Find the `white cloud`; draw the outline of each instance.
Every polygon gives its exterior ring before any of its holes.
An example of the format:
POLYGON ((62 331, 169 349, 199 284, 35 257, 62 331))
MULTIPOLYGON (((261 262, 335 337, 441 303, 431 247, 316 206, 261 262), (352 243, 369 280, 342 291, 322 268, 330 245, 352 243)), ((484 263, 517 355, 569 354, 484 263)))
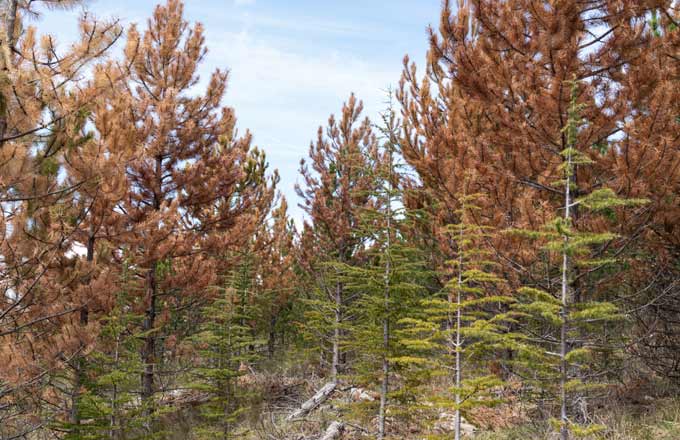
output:
POLYGON ((254 39, 250 33, 223 33, 218 40, 208 41, 210 63, 229 67, 231 71, 229 100, 247 106, 258 104, 259 109, 277 109, 282 117, 291 116, 291 111, 313 114, 316 120, 321 116, 316 110, 323 107, 336 106, 353 91, 368 103, 380 105, 385 97, 381 89, 399 80, 399 69, 379 61, 373 62, 335 51, 320 48, 312 53, 301 53, 281 48, 265 40, 254 39))
POLYGON ((234 0, 234 4, 237 6, 254 5, 256 0, 234 0))
POLYGON ((365 104, 365 115, 376 121, 378 112, 383 109, 385 98, 384 89, 391 84, 396 85, 400 72, 399 60, 386 65, 384 60, 367 60, 348 54, 321 48, 300 47, 286 48, 264 38, 257 38, 248 31, 237 33, 225 32, 219 35, 209 32, 207 44, 210 50, 205 68, 228 67, 231 73, 225 104, 235 107, 240 129, 248 128, 255 134, 255 142, 266 150, 273 168, 278 168, 282 177, 282 190, 291 203, 293 216, 299 219, 301 213, 296 206, 297 201, 293 188, 296 181, 299 159, 307 155, 309 142, 316 137, 316 131, 319 125, 325 125, 330 114, 340 112, 342 103, 353 91, 365 104))

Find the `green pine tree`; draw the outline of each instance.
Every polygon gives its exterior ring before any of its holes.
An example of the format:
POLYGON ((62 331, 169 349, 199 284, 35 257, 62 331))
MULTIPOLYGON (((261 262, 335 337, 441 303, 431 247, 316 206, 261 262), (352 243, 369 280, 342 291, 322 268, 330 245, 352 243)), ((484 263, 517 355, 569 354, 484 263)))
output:
POLYGON ((103 320, 99 336, 99 350, 90 353, 82 368, 85 373, 84 392, 78 396, 78 425, 62 427, 70 431, 65 438, 70 440, 121 439, 140 439, 161 438, 162 432, 150 437, 144 429, 148 421, 144 416, 145 412, 139 404, 139 376, 143 368, 138 353, 142 335, 138 330, 144 316, 133 312, 131 291, 135 288, 131 283, 126 263, 124 264, 121 279, 121 288, 117 295, 115 307, 109 315, 103 320))
POLYGON ((241 433, 238 425, 247 409, 252 398, 252 394, 239 380, 247 371, 247 367, 259 358, 259 348, 264 346, 264 342, 255 338, 250 322, 255 312, 252 307, 253 281, 251 261, 247 255, 223 287, 219 287, 217 298, 203 309, 204 322, 199 332, 190 339, 197 357, 196 364, 189 373, 188 387, 202 394, 200 412, 202 423, 192 429, 196 439, 233 439, 240 438, 241 433))

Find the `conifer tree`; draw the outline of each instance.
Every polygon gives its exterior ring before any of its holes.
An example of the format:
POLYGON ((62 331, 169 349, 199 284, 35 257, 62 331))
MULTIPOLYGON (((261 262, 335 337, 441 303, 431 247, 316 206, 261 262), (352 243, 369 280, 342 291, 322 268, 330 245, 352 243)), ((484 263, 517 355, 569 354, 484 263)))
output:
POLYGON ((219 287, 216 299, 203 309, 204 321, 199 332, 190 338, 196 350, 198 363, 189 373, 190 381, 188 386, 206 395, 205 402, 200 405, 203 424, 193 428, 196 438, 203 439, 221 438, 225 440, 241 437, 237 430, 237 424, 247 407, 248 392, 239 384, 239 378, 246 373, 243 368, 258 359, 258 346, 263 345, 263 341, 255 338, 250 323, 255 313, 251 297, 253 293, 253 270, 250 259, 246 257, 233 272, 223 287, 219 287))
MULTIPOLYGON (((438 29, 431 29, 425 80, 418 79, 414 66, 407 61, 400 91, 405 124, 404 157, 415 170, 428 196, 437 201, 437 222, 444 225, 457 205, 457 195, 466 170, 475 170, 476 178, 471 192, 484 194, 480 223, 502 230, 507 227, 534 230, 549 222, 555 212, 564 210, 564 187, 556 188, 554 182, 563 179, 570 103, 568 80, 580 80, 579 93, 581 124, 573 158, 591 163, 574 165, 572 198, 576 201, 603 187, 623 198, 647 198, 653 201, 641 209, 615 210, 617 223, 607 222, 603 213, 576 206, 571 211, 573 226, 583 233, 616 232, 620 237, 594 247, 593 258, 647 254, 660 264, 631 263, 613 270, 593 270, 576 265, 571 267, 571 295, 578 300, 589 297, 626 303, 646 290, 648 280, 669 272, 674 251, 677 198, 672 194, 677 186, 677 151, 674 147, 677 85, 672 78, 678 63, 667 55, 677 47, 677 32, 667 32, 678 14, 670 2, 600 1, 593 2, 517 0, 503 1, 472 0, 444 3, 438 29), (650 20, 655 10, 658 20, 650 20)), ((545 267, 547 256, 533 243, 500 233, 487 243, 501 265, 497 272, 514 287, 528 285, 550 291, 556 281, 536 267, 545 267)), ((638 303, 645 311, 649 300, 638 303)), ((627 328, 620 327, 618 333, 623 336, 627 328)))
MULTIPOLYGON (((115 143, 101 141, 108 136, 95 137, 95 131, 84 129, 106 100, 103 93, 100 102, 88 105, 88 111, 83 113, 80 132, 72 134, 71 144, 64 153, 63 159, 64 185, 74 187, 70 208, 63 215, 80 220, 73 224, 70 241, 75 262, 70 269, 72 278, 80 280, 74 284, 71 302, 79 309, 73 324, 81 341, 78 355, 68 363, 73 374, 69 418, 70 426, 77 426, 80 422, 78 405, 79 395, 85 377, 85 357, 96 343, 97 327, 100 318, 106 317, 115 305, 121 268, 120 263, 111 254, 116 245, 120 243, 120 236, 125 233, 124 216, 115 210, 126 192, 125 165, 130 160, 131 150, 127 144, 125 149, 116 149, 115 143)), ((99 133, 106 133, 113 128, 104 120, 98 120, 94 128, 99 133)), ((97 75, 103 75, 106 66, 97 66, 97 75)))
MULTIPOLYGON (((563 130, 567 117, 569 93, 563 82, 575 78, 582 81, 583 93, 589 103, 582 115, 588 122, 581 150, 594 164, 578 176, 584 186, 593 187, 608 181, 614 191, 627 197, 640 198, 650 185, 665 193, 673 186, 675 154, 672 148, 656 147, 668 144, 660 127, 670 128, 671 116, 651 101, 659 99, 654 84, 667 84, 671 70, 666 56, 663 69, 652 69, 658 54, 668 53, 670 36, 653 41, 647 15, 656 8, 662 17, 674 16, 667 2, 552 2, 536 0, 510 0, 499 3, 489 0, 444 1, 439 26, 430 30, 430 44, 424 80, 419 79, 413 64, 407 59, 398 96, 403 106, 405 131, 403 151, 406 161, 415 169, 427 195, 438 202, 436 219, 442 225, 449 224, 465 171, 474 169, 477 175, 473 192, 485 194, 482 219, 484 224, 502 228, 519 225, 534 227, 542 222, 533 206, 538 200, 553 204, 557 194, 550 183, 559 178, 560 152, 566 148, 563 130), (662 179, 651 166, 643 173, 643 163, 654 158, 669 166, 662 179), (652 133, 657 139, 648 144, 646 140, 652 133), (658 133, 648 123, 660 124, 658 133)), ((499 275, 517 285, 525 275, 521 268, 530 266, 535 255, 527 246, 517 248, 501 236, 491 243, 502 264, 499 275)), ((619 232, 632 238, 619 243, 629 249, 655 214, 665 218, 675 210, 663 202, 628 220, 619 232)))
MULTIPOLYGON (((19 432, 30 433, 35 429, 62 417, 60 402, 52 402, 58 410, 45 415, 43 420, 31 413, 30 399, 42 406, 42 399, 51 399, 60 381, 58 371, 75 362, 84 342, 92 340, 87 330, 78 327, 82 288, 72 280, 79 271, 72 255, 76 232, 83 222, 83 214, 70 209, 77 199, 76 189, 85 184, 85 180, 63 182, 65 153, 81 148, 89 139, 83 129, 88 107, 107 87, 96 74, 91 81, 84 79, 82 73, 107 52, 121 33, 116 22, 98 22, 84 15, 79 22, 80 37, 66 50, 59 49, 53 37, 41 36, 35 26, 26 26, 23 17, 32 14, 32 2, 7 0, 0 3, 0 174, 0 254, 2 258, 0 277, 3 304, 0 308, 0 362, 5 366, 0 373, 0 422, 10 436, 19 432), (16 433, 11 432, 15 422, 9 419, 18 419, 16 433)), ((93 302, 104 300, 104 294, 92 297, 93 302)), ((93 285, 105 279, 92 276, 93 285)), ((63 2, 65 7, 79 2, 63 2)))
POLYGON ((140 436, 146 423, 142 408, 137 404, 138 396, 138 379, 143 367, 138 355, 142 338, 139 329, 143 316, 135 311, 131 306, 135 301, 136 282, 129 278, 132 272, 124 260, 120 280, 116 284, 120 290, 115 293, 115 304, 106 317, 101 318, 96 345, 97 349, 82 359, 81 371, 83 376, 81 385, 84 391, 78 395, 76 422, 65 426, 69 431, 65 438, 72 440, 81 439, 116 439, 134 438, 140 436))
POLYGON ((635 318, 635 327, 632 334, 633 350, 643 364, 673 381, 677 380, 680 365, 677 348, 680 343, 677 323, 674 318, 680 299, 676 280, 680 278, 677 262, 680 258, 680 151, 672 146, 678 143, 678 116, 680 112, 680 90, 677 86, 680 65, 675 54, 680 43, 678 2, 657 2, 646 17, 648 26, 640 30, 648 39, 646 49, 639 54, 638 61, 627 68, 621 91, 622 98, 629 102, 636 102, 639 109, 628 118, 612 148, 617 154, 609 154, 607 159, 614 181, 610 186, 628 197, 645 198, 651 200, 644 211, 625 213, 620 218, 620 234, 635 234, 637 238, 634 249, 639 260, 630 263, 630 273, 634 276, 612 280, 624 293, 619 299, 635 318))
POLYGON ((389 437, 387 419, 408 414, 409 409, 403 388, 404 384, 393 382, 400 365, 394 361, 405 355, 402 347, 393 340, 399 321, 413 312, 419 298, 423 296, 428 275, 418 249, 409 243, 403 231, 410 220, 406 214, 401 199, 402 171, 398 162, 398 122, 392 106, 390 94, 390 105, 382 115, 383 123, 377 128, 381 133, 380 162, 377 168, 369 171, 377 182, 375 188, 370 194, 374 199, 373 205, 361 211, 357 233, 367 238, 365 249, 361 250, 359 259, 352 264, 333 263, 336 274, 332 279, 341 282, 348 292, 356 296, 356 301, 347 309, 354 319, 348 325, 347 349, 352 351, 355 357, 350 375, 355 383, 370 388, 376 387, 379 397, 378 408, 373 408, 373 403, 358 405, 357 412, 361 415, 375 415, 377 420, 377 438, 381 439, 389 437))
MULTIPOLYGON (((251 134, 239 137, 235 128, 236 121, 233 109, 222 106, 228 74, 218 70, 211 76, 204 94, 195 94, 192 89, 198 82, 197 68, 205 53, 203 29, 199 23, 191 28, 183 17, 183 4, 177 0, 172 0, 156 8, 145 32, 140 35, 134 25, 129 28, 123 66, 130 66, 129 79, 96 118, 111 119, 118 130, 106 132, 109 140, 134 145, 133 159, 126 163, 127 193, 116 209, 124 215, 128 233, 122 245, 128 250, 133 266, 146 281, 141 305, 145 316, 141 329, 144 341, 139 353, 145 368, 140 378, 142 400, 152 421, 154 395, 159 390, 163 348, 180 343, 172 332, 187 313, 204 302, 210 285, 214 282, 214 254, 246 244, 270 208, 276 176, 269 178, 266 174, 267 164, 264 155, 251 147, 251 134)), ((163 375, 169 385, 176 379, 163 375)), ((153 422, 146 429, 153 431, 153 422)))
POLYGON ((611 334, 616 332, 615 321, 622 319, 618 307, 596 291, 583 291, 576 296, 574 286, 584 274, 575 268, 582 268, 587 273, 596 273, 606 268, 616 271, 617 259, 608 252, 602 253, 599 249, 618 237, 604 228, 599 231, 581 231, 573 212, 577 209, 588 210, 601 215, 615 216, 616 210, 645 204, 646 200, 621 198, 608 188, 594 189, 587 193, 578 186, 575 179, 577 167, 587 167, 593 162, 577 148, 584 126, 589 122, 581 117, 582 104, 578 81, 571 81, 571 97, 567 121, 564 129, 567 145, 562 153, 564 177, 553 184, 562 191, 563 215, 556 209, 554 213, 547 213, 549 221, 539 230, 516 229, 510 232, 526 237, 543 241, 543 249, 546 253, 545 268, 551 289, 544 289, 540 286, 525 286, 518 290, 525 302, 517 303, 516 310, 537 321, 540 327, 524 326, 531 339, 537 344, 535 349, 526 351, 519 356, 518 365, 533 370, 541 389, 550 392, 559 403, 559 418, 556 422, 562 440, 567 440, 573 434, 579 436, 594 433, 603 427, 595 425, 580 426, 577 419, 588 425, 587 392, 597 386, 596 379, 602 377, 602 358, 614 356, 617 349, 611 334), (578 404, 581 413, 578 417, 574 413, 578 404), (572 196, 577 189, 580 197, 572 196))
POLYGON ((459 222, 447 226, 445 233, 450 240, 454 251, 446 275, 449 280, 440 294, 420 301, 421 313, 403 320, 404 328, 401 332, 400 343, 412 350, 411 356, 403 360, 412 366, 411 374, 430 379, 448 376, 452 385, 449 395, 419 396, 423 401, 429 400, 438 407, 454 410, 454 439, 459 440, 461 436, 461 413, 479 406, 493 406, 501 401, 494 393, 502 383, 501 378, 490 372, 484 373, 484 361, 491 361, 504 350, 518 345, 517 336, 508 331, 508 324, 515 319, 512 313, 503 312, 498 306, 512 303, 513 299, 504 292, 503 280, 493 273, 496 263, 490 259, 492 253, 485 248, 485 240, 491 236, 490 228, 477 225, 475 217, 479 215, 477 201, 481 195, 463 193, 457 197, 461 207, 454 212, 459 222))
POLYGON ((259 315, 258 319, 260 327, 267 339, 267 352, 270 359, 274 356, 278 338, 283 344, 283 336, 289 325, 288 318, 292 304, 297 299, 295 295, 297 278, 294 269, 295 260, 294 245, 295 227, 288 214, 288 205, 286 199, 282 197, 277 208, 272 211, 271 221, 264 224, 256 239, 263 243, 262 249, 258 250, 257 274, 261 281, 260 291, 256 299, 258 303, 259 315))
POLYGON ((330 343, 330 379, 336 381, 342 366, 344 329, 347 318, 346 310, 351 298, 345 294, 343 285, 338 279, 334 281, 329 278, 328 263, 352 264, 366 239, 359 231, 360 212, 374 204, 372 192, 376 187, 376 181, 371 170, 378 166, 377 141, 368 119, 360 120, 363 104, 352 95, 343 107, 341 119, 330 116, 325 134, 323 128, 319 128, 317 141, 310 146, 311 169, 302 160, 300 170, 304 183, 295 188, 303 201, 302 208, 309 216, 303 235, 302 263, 318 288, 319 297, 309 302, 312 307, 308 314, 310 330, 318 332, 322 346, 330 343), (331 335, 325 333, 330 329, 331 335))

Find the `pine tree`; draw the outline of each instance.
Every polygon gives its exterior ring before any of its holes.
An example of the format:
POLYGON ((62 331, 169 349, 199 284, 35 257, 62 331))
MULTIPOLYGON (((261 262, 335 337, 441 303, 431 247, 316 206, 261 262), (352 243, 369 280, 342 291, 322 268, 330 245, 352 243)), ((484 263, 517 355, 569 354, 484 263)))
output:
MULTIPOLYGON (((439 26, 430 30, 430 44, 424 80, 419 79, 414 65, 407 59, 398 96, 403 108, 405 135, 402 143, 405 160, 413 167, 428 196, 437 202, 435 219, 441 226, 455 221, 451 217, 465 172, 474 169, 477 177, 472 192, 484 194, 482 223, 500 229, 519 225, 534 228, 543 223, 535 206, 540 202, 554 204, 558 194, 550 184, 560 177, 561 153, 566 147, 563 131, 568 112, 569 93, 564 81, 576 77, 582 84, 585 107, 582 116, 589 121, 580 148, 594 163, 577 176, 583 187, 591 188, 606 184, 618 194, 633 198, 652 198, 653 193, 666 195, 634 216, 627 216, 618 232, 632 239, 619 241, 628 253, 640 240, 648 226, 656 223, 655 229, 667 239, 675 211, 674 197, 670 195, 677 179, 676 154, 667 137, 675 125, 670 78, 674 71, 667 55, 677 36, 672 31, 655 39, 648 24, 651 11, 656 10, 669 26, 674 13, 668 4, 627 1, 616 3, 597 1, 589 3, 510 0, 500 3, 490 0, 444 1, 439 26)), ((499 261, 505 262, 498 273, 515 285, 523 283, 523 268, 533 265, 535 254, 527 245, 518 247, 499 236, 492 245, 499 261)), ((597 228, 597 218, 591 226, 597 228)))
MULTIPOLYGON (((163 376, 168 387, 178 379, 171 373, 163 374, 163 367, 171 367, 171 362, 163 362, 162 354, 173 353, 187 331, 187 316, 206 302, 207 288, 214 283, 214 267, 219 261, 212 257, 246 244, 267 213, 273 197, 276 175, 268 177, 266 159, 263 153, 252 147, 250 132, 239 138, 235 128, 236 120, 233 109, 222 106, 228 75, 218 70, 211 76, 204 94, 196 94, 192 89, 198 82, 197 68, 205 53, 203 30, 200 24, 190 27, 183 17, 183 6, 179 0, 169 0, 166 5, 157 6, 145 32, 141 36, 134 25, 129 28, 123 66, 130 66, 129 79, 117 89, 118 93, 95 116, 95 123, 102 121, 116 129, 100 133, 103 142, 116 149, 123 143, 134 146, 133 159, 126 163, 126 195, 116 209, 125 216, 126 234, 120 245, 126 249, 138 274, 146 280, 141 306, 145 317, 141 330, 145 340, 139 352, 145 368, 140 378, 142 400, 152 422, 154 397, 159 389, 159 375, 163 376)), ((146 429, 154 431, 153 422, 146 429)))
MULTIPOLYGON (((94 130, 85 130, 86 125, 92 122, 92 115, 97 113, 101 104, 92 103, 81 116, 81 126, 78 133, 71 134, 71 143, 63 155, 64 186, 74 188, 70 208, 62 215, 79 221, 72 223, 70 243, 75 262, 71 270, 71 277, 79 279, 74 285, 70 301, 79 308, 74 325, 81 340, 77 356, 68 363, 73 374, 69 414, 69 424, 76 427, 79 423, 78 399, 85 376, 86 357, 96 343, 97 328, 100 318, 108 316, 116 302, 120 264, 109 254, 119 241, 119 236, 125 232, 124 217, 115 208, 126 192, 125 165, 130 159, 131 149, 116 150, 115 146, 97 139, 94 130)), ((109 129, 103 120, 93 128, 100 132, 109 129)), ((103 66, 98 66, 97 70, 105 70, 103 66)))
POLYGON ((366 239, 359 231, 360 212, 375 203, 371 194, 377 185, 371 170, 377 167, 377 142, 368 118, 360 122, 363 104, 352 95, 343 107, 341 119, 330 116, 325 137, 323 129, 319 128, 317 142, 311 145, 309 154, 312 170, 302 160, 300 170, 305 186, 297 186, 296 190, 303 201, 302 208, 309 216, 302 233, 302 264, 317 288, 317 296, 309 301, 310 308, 307 315, 308 330, 317 334, 312 337, 321 339, 322 353, 326 353, 325 346, 330 344, 330 379, 336 381, 344 363, 342 348, 347 318, 347 307, 351 299, 344 292, 344 285, 338 280, 332 281, 333 272, 329 263, 352 264, 366 239))
POLYGON ((253 302, 251 297, 253 293, 253 272, 249 258, 246 257, 233 273, 227 284, 219 289, 216 299, 203 309, 204 322, 199 332, 191 338, 199 362, 189 373, 190 382, 188 386, 204 394, 204 402, 200 406, 200 413, 205 423, 192 429, 198 439, 220 438, 226 440, 240 437, 237 427, 237 423, 247 409, 249 393, 240 383, 240 377, 245 374, 244 368, 259 358, 258 347, 264 345, 264 341, 254 337, 250 322, 254 317, 253 302))
MULTIPOLYGON (((538 229, 564 210, 564 187, 556 188, 554 182, 564 180, 565 150, 579 151, 571 159, 592 163, 574 165, 571 196, 576 201, 606 187, 621 198, 646 198, 653 201, 642 209, 614 209, 606 215, 578 205, 571 210, 572 228, 597 235, 606 230, 621 236, 591 249, 594 260, 617 254, 621 259, 643 255, 659 264, 634 263, 599 270, 571 265, 570 295, 576 299, 593 298, 626 303, 646 290, 649 280, 670 272, 675 258, 677 202, 678 150, 672 147, 677 121, 677 63, 668 56, 677 46, 678 32, 669 31, 678 9, 667 2, 556 2, 525 0, 472 0, 444 3, 438 28, 431 30, 425 80, 417 78, 415 66, 406 61, 400 95, 405 123, 404 158, 416 171, 427 196, 437 202, 434 217, 440 225, 449 223, 466 170, 475 170, 476 178, 471 192, 484 194, 480 224, 503 228, 538 229), (578 131, 578 141, 572 148, 567 145, 570 93, 566 80, 579 80, 580 117, 586 121, 578 131), (649 23, 655 10, 658 22, 649 23)), ((498 274, 516 288, 523 285, 553 291, 555 280, 546 253, 537 249, 536 243, 501 234, 487 242, 499 263, 498 274)), ((625 337, 630 326, 619 325, 616 332, 625 337)), ((631 333, 639 340, 640 328, 631 333)))
MULTIPOLYGON (((23 17, 31 14, 32 2, 5 0, 0 3, 0 164, 0 252, 2 259, 0 270, 1 297, 8 300, 0 310, 0 362, 4 367, 0 373, 0 423, 9 437, 18 433, 28 434, 63 417, 61 401, 55 395, 62 384, 61 370, 77 364, 78 357, 92 339, 89 331, 79 325, 83 291, 87 288, 72 280, 84 267, 72 255, 76 232, 84 220, 84 215, 72 209, 78 198, 76 191, 85 181, 63 181, 65 155, 83 146, 89 139, 83 128, 89 105, 107 89, 96 77, 88 81, 80 74, 102 58, 121 33, 116 22, 95 21, 85 16, 79 21, 79 37, 70 48, 61 51, 53 37, 40 37, 35 26, 26 26, 23 17), (50 401, 55 411, 40 411, 35 407, 43 404, 44 400, 50 401)), ((107 301, 103 294, 97 294, 91 300, 103 304, 107 301)), ((103 282, 104 277, 91 276, 92 286, 103 282)), ((65 7, 78 2, 63 2, 65 7)))
POLYGON ((629 263, 631 276, 619 277, 610 281, 622 292, 620 300, 624 307, 633 314, 635 325, 631 337, 634 352, 639 358, 641 363, 675 382, 679 376, 680 364, 679 359, 680 334, 674 315, 680 301, 676 281, 679 277, 680 237, 680 151, 676 148, 680 109, 680 90, 677 86, 680 64, 675 56, 680 40, 678 3, 655 3, 646 18, 647 26, 639 31, 648 38, 647 45, 636 62, 626 69, 626 79, 620 92, 626 102, 635 102, 639 111, 631 114, 611 148, 607 160, 614 179, 611 187, 627 197, 650 199, 644 210, 621 214, 617 232, 638 237, 630 254, 636 254, 637 260, 629 263))
POLYGON ((291 306, 296 299, 297 276, 294 269, 295 261, 294 237, 296 233, 294 224, 288 213, 288 205, 286 199, 282 197, 277 208, 273 210, 271 221, 264 224, 256 239, 263 244, 257 251, 258 255, 257 276, 261 281, 257 298, 259 313, 258 319, 260 330, 267 339, 267 352, 270 359, 274 356, 278 340, 281 345, 284 341, 285 331, 290 330, 290 320, 291 306))
POLYGON ((142 438, 146 423, 143 408, 138 405, 138 378, 144 367, 138 355, 143 335, 138 332, 143 316, 135 312, 131 305, 135 300, 134 290, 139 287, 130 279, 131 271, 125 262, 119 283, 120 289, 115 296, 115 307, 101 320, 97 343, 98 349, 83 359, 82 371, 83 375, 82 384, 84 391, 78 396, 76 422, 65 426, 68 430, 67 439, 112 439, 142 438))

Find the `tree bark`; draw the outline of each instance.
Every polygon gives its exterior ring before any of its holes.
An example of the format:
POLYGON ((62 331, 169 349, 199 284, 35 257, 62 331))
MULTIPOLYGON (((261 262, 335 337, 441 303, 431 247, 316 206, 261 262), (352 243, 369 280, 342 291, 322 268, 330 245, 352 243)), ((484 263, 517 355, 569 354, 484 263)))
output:
MULTIPOLYGON (((561 422, 560 435, 561 440, 568 440, 569 436, 567 403, 567 393, 566 388, 568 380, 568 366, 567 357, 569 348, 567 339, 568 335, 568 317, 569 297, 568 274, 569 258, 566 249, 562 251, 561 296, 561 310, 560 312, 562 320, 560 332, 560 415, 561 422)), ((570 194, 572 157, 570 152, 567 156, 567 172, 564 196, 565 204, 565 212, 564 217, 568 225, 571 218, 571 192, 570 194)), ((568 243, 569 236, 565 234, 564 238, 565 248, 568 243)))
POLYGON ((277 321, 277 316, 275 315, 270 318, 270 323, 267 347, 268 345, 268 359, 272 359, 274 355, 276 343, 276 335, 275 328, 277 321))
MULTIPOLYGON (((154 392, 155 348, 156 336, 153 332, 155 327, 157 290, 157 276, 158 260, 153 260, 146 274, 146 282, 145 303, 146 307, 144 320, 142 324, 142 331, 145 335, 143 344, 140 355, 143 366, 143 371, 141 375, 141 397, 144 407, 144 413, 147 419, 146 421, 147 429, 151 429, 151 421, 152 413, 151 402, 154 392)), ((163 160, 161 156, 155 156, 155 176, 157 180, 154 190, 153 204, 155 210, 159 212, 161 205, 163 160)))
MULTIPOLYGON (((12 48, 14 44, 14 31, 16 23, 16 17, 18 0, 0 0, 0 19, 2 28, 0 32, 0 55, 2 59, 0 62, 0 69, 6 76, 12 69, 12 62, 11 58, 12 48)), ((5 107, 0 114, 0 147, 2 147, 7 129, 7 103, 5 103, 5 107)))
MULTIPOLYGON (((461 335, 461 323, 462 319, 461 302, 462 277, 463 269, 463 250, 459 248, 459 260, 456 299, 456 330, 455 353, 455 380, 456 388, 455 401, 456 405, 455 416, 455 440, 460 440, 461 436, 461 415, 460 411, 461 397, 460 391, 462 376, 461 353, 462 346, 461 335)), ((462 246, 463 240, 463 231, 461 228, 459 246, 462 246)))
POLYGON ((386 233, 385 256, 385 265, 384 282, 385 286, 384 297, 383 338, 382 371, 382 377, 379 412, 378 440, 383 440, 385 436, 385 423, 386 417, 387 397, 389 389, 389 371, 390 367, 388 358, 390 343, 390 322, 389 318, 390 304, 391 250, 391 217, 392 213, 391 206, 392 191, 395 189, 392 186, 393 162, 393 144, 394 140, 393 133, 390 131, 390 140, 387 146, 389 150, 388 153, 389 160, 388 165, 388 173, 386 189, 387 193, 386 202, 386 233))
POLYGON ((334 327, 332 345, 331 380, 335 383, 337 383, 337 376, 339 371, 340 353, 340 340, 341 336, 340 331, 340 326, 342 319, 342 313, 341 309, 342 305, 342 287, 340 283, 336 283, 336 287, 334 297, 335 306, 334 317, 334 327))
POLYGON ((291 420, 301 418, 305 416, 325 401, 326 401, 336 388, 336 382, 330 382, 325 385, 311 398, 302 404, 301 407, 292 413, 287 417, 287 420, 291 420))
POLYGON ((344 431, 344 424, 341 422, 333 421, 328 427, 323 435, 319 440, 334 440, 339 439, 344 431))
MULTIPOLYGON (((154 329, 156 313, 156 268, 157 264, 154 262, 148 271, 146 277, 147 286, 146 287, 146 302, 147 306, 141 332, 145 333, 141 354, 142 361, 144 368, 141 377, 142 388, 141 393, 142 400, 144 404, 148 404, 153 395, 154 389, 154 375, 155 341, 155 335, 149 333, 154 329)), ((150 413, 147 408, 144 412, 150 413)))

